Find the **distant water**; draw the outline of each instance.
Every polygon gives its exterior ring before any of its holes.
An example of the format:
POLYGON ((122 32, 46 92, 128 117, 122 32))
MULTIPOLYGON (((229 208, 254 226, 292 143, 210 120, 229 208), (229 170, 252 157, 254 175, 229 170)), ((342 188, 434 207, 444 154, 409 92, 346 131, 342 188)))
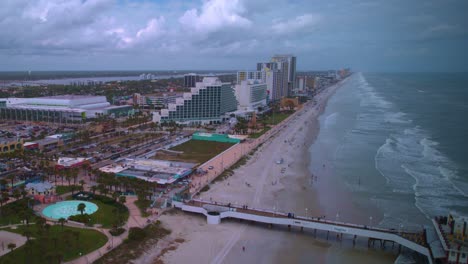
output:
MULTIPOLYGON (((331 164, 335 173, 353 193, 354 201, 363 207, 369 204, 375 205, 385 214, 380 226, 397 227, 402 223, 405 227, 418 226, 428 223, 428 219, 438 215, 445 215, 451 210, 468 216, 468 104, 468 74, 433 73, 429 74, 387 74, 355 73, 330 100, 325 112, 320 119, 321 128, 317 140, 311 148, 312 156, 322 155, 331 164)), ((312 166, 319 166, 312 158, 312 166)))
MULTIPOLYGON (((76 85, 95 83, 102 83, 120 81, 138 81, 143 79, 139 76, 113 76, 109 77, 86 77, 74 78, 52 79, 35 80, 27 81, 6 81, 4 85, 28 86, 49 84, 60 85, 65 85, 78 84, 76 85)), ((154 79, 176 78, 183 77, 183 75, 163 75, 157 76, 154 79)))

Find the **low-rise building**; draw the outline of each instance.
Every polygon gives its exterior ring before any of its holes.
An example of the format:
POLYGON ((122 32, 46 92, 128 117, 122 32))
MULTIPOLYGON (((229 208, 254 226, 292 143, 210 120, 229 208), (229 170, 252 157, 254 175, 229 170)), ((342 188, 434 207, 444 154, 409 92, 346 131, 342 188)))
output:
POLYGON ((162 185, 170 184, 189 175, 197 164, 193 163, 179 162, 161 160, 143 159, 125 159, 119 164, 113 164, 100 168, 101 171, 108 173, 113 173, 118 177, 122 177, 137 178, 145 181, 152 182, 162 185))
POLYGON ((77 122, 82 122, 89 118, 94 118, 105 115, 116 117, 132 115, 134 112, 133 107, 128 105, 118 106, 111 105, 107 100, 105 96, 62 95, 60 96, 54 96, 31 98, 8 98, 0 99, 0 119, 58 123, 77 122))
POLYGON ((25 189, 29 195, 55 195, 55 185, 49 182, 30 182, 25 185, 25 189))
POLYGON ((22 150, 23 148, 23 139, 19 138, 0 138, 0 153, 5 153, 12 152, 18 150, 22 150))

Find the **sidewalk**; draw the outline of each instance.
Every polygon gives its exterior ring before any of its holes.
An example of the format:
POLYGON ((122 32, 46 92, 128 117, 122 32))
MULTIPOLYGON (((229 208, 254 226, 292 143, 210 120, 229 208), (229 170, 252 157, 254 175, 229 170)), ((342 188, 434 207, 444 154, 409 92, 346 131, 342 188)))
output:
MULTIPOLYGON (((146 222, 149 218, 142 217, 139 209, 134 203, 138 198, 131 196, 126 196, 126 205, 129 211, 129 218, 127 224, 123 227, 127 230, 119 236, 115 237, 110 234, 108 230, 100 228, 88 227, 89 228, 94 229, 106 235, 108 239, 108 241, 105 245, 100 248, 81 257, 65 263, 72 264, 83 264, 92 263, 101 257, 113 248, 119 246, 128 236, 129 229, 133 227, 138 227, 143 228, 150 223, 146 222)), ((151 217, 152 221, 156 220, 156 217, 151 217)), ((82 228, 84 227, 80 226, 82 228)))

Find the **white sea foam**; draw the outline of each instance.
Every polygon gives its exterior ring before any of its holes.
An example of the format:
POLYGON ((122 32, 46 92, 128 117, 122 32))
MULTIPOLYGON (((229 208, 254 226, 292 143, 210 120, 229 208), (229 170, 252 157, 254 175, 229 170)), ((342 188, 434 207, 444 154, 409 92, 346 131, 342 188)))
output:
POLYGON ((386 113, 385 114, 384 121, 388 123, 407 124, 411 123, 413 121, 405 117, 407 116, 405 113, 401 112, 388 112, 386 113))
POLYGON ((324 123, 326 128, 328 128, 330 126, 335 124, 337 120, 338 114, 336 111, 335 113, 333 113, 329 115, 325 118, 325 122, 324 123))

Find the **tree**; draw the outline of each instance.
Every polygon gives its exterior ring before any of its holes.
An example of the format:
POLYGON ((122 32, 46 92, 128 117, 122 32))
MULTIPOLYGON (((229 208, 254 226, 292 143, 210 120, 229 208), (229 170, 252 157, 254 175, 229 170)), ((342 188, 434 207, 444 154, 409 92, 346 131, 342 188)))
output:
POLYGON ((23 237, 24 235, 27 239, 27 241, 29 241, 31 236, 32 236, 32 232, 28 229, 26 229, 23 233, 23 237))
POLYGON ((81 187, 80 188, 82 192, 84 190, 84 186, 85 182, 84 180, 80 180, 79 183, 81 187))
POLYGON ((14 189, 13 193, 13 197, 17 200, 21 197, 21 193, 19 189, 17 188, 15 189, 14 189))
POLYGON ((123 204, 127 203, 126 202, 126 196, 123 195, 119 197, 119 202, 123 204))
POLYGON ((80 203, 79 205, 78 203, 77 210, 78 211, 82 212, 81 213, 82 216, 84 211, 85 211, 86 205, 87 204, 81 203, 80 203))
POLYGON ((14 243, 9 243, 7 246, 7 248, 11 251, 12 251, 16 248, 16 244, 14 243))
POLYGON ((61 226, 62 232, 63 230, 64 224, 68 221, 66 219, 62 217, 63 218, 59 218, 58 221, 61 226))
POLYGON ((92 190, 93 195, 94 195, 97 189, 97 187, 98 186, 94 185, 90 187, 91 192, 92 190))
POLYGON ((116 191, 112 193, 112 197, 116 202, 117 200, 117 199, 119 196, 120 195, 119 192, 116 191))

